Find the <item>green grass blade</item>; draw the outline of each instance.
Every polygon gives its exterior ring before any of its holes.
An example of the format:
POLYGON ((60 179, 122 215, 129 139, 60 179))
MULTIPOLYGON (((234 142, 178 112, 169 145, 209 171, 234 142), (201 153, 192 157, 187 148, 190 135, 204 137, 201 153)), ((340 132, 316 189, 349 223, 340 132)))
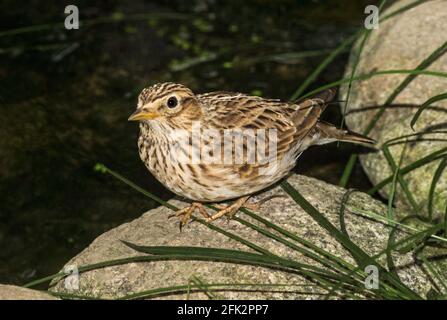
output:
MULTIPOLYGON (((373 29, 367 29, 367 30, 363 32, 363 37, 358 50, 354 58, 354 62, 352 68, 349 82, 348 83, 348 87, 344 104, 343 108, 341 124, 340 123, 340 128, 343 128, 346 113, 351 91, 353 79, 357 70, 358 65, 360 61, 360 57, 366 42, 370 35, 373 29)), ((380 13, 383 7, 386 2, 386 0, 382 0, 379 6, 378 10, 380 13)))
POLYGON ((444 236, 447 237, 447 203, 446 201, 446 206, 444 214, 444 236))
POLYGON ((290 99, 292 101, 298 99, 311 83, 313 83, 322 71, 341 53, 344 52, 347 47, 355 41, 359 34, 361 34, 362 30, 359 30, 358 32, 344 40, 341 44, 328 55, 320 64, 306 79, 291 96, 290 99))
POLYGON ((427 108, 434 103, 440 101, 447 99, 447 93, 443 93, 430 98, 419 107, 416 113, 413 117, 410 124, 411 127, 414 131, 414 126, 422 113, 427 108))
POLYGON ((45 277, 34 280, 31 281, 23 285, 24 288, 31 288, 37 285, 48 282, 56 278, 61 278, 66 276, 67 274, 63 272, 59 272, 45 277))
POLYGON ((141 193, 147 197, 168 208, 173 210, 177 210, 177 208, 171 204, 156 196, 137 185, 118 173, 110 169, 104 165, 100 163, 97 163, 94 168, 94 170, 103 173, 107 173, 111 175, 122 182, 126 184, 137 191, 141 193))
MULTIPOLYGON (((390 220, 385 216, 380 215, 373 213, 357 208, 350 207, 349 209, 354 213, 385 224, 392 226, 398 226, 408 232, 414 232, 418 233, 422 232, 420 229, 401 223, 398 221, 394 220, 390 220)), ((437 240, 440 241, 447 243, 447 238, 444 238, 440 236, 435 235, 431 235, 432 238, 437 240)), ((423 221, 421 216, 417 215, 407 216, 409 217, 415 217, 422 221, 423 221)), ((437 225, 440 226, 442 225, 437 225)))
MULTIPOLYGON (((386 248, 386 256, 387 264, 389 272, 393 273, 397 277, 399 277, 394 261, 392 254, 393 250, 400 251, 395 245, 395 239, 397 231, 400 231, 399 226, 404 225, 406 220, 412 219, 412 216, 408 216, 400 220, 399 223, 394 224, 390 225, 391 229, 389 235, 386 248)), ((407 246, 411 245, 412 249, 413 248, 427 237, 427 234, 424 233, 421 237, 415 237, 407 246)), ((404 248, 403 251, 408 252, 406 248, 404 248)))
POLYGON ((353 155, 351 155, 346 165, 339 183, 339 186, 346 188, 350 178, 352 172, 356 163, 357 159, 357 155, 355 154, 353 155))
MULTIPOLYGON (((157 254, 161 257, 169 257, 174 256, 182 260, 195 260, 204 261, 223 262, 252 265, 300 274, 316 282, 322 287, 326 289, 335 282, 339 282, 343 279, 337 274, 321 268, 291 260, 278 257, 267 257, 263 255, 255 254, 249 252, 225 249, 215 248, 189 247, 162 247, 140 246, 126 242, 123 242, 136 251, 151 254, 157 254)), ((342 283, 345 285, 350 283, 342 283)))
MULTIPOLYGON (((263 288, 276 288, 281 287, 302 288, 317 287, 314 285, 288 284, 266 284, 244 283, 204 283, 199 287, 194 284, 182 285, 159 288, 138 292, 120 297, 119 300, 127 300, 146 299, 157 298, 163 296, 175 294, 188 293, 188 291, 195 292, 202 292, 205 290, 209 292, 230 291, 246 291, 250 292, 248 289, 244 290, 244 288, 254 288, 258 292, 271 292, 271 290, 263 290, 263 288)), ((322 293, 311 291, 303 291, 299 292, 293 291, 281 291, 284 293, 293 293, 313 295, 321 295, 322 293)))
MULTIPOLYGON (((366 74, 362 74, 354 77, 351 82, 360 81, 364 81, 376 77, 385 75, 404 74, 416 76, 421 75, 430 76, 434 77, 447 78, 447 72, 429 70, 407 69, 390 69, 388 70, 384 70, 374 71, 370 73, 366 74)), ((327 89, 331 88, 347 83, 352 79, 349 78, 345 78, 323 85, 307 93, 300 98, 303 99, 312 96, 321 91, 327 89)), ((386 106, 385 104, 380 107, 385 108, 386 106)))
POLYGON ((238 242, 245 245, 250 248, 258 252, 267 256, 275 256, 274 254, 264 248, 261 247, 257 245, 256 244, 236 235, 216 226, 212 224, 207 223, 203 220, 202 219, 194 218, 194 222, 195 221, 207 227, 212 230, 220 233, 228 237, 229 238, 238 242))
MULTIPOLYGON (((179 209, 175 206, 167 202, 147 191, 132 182, 123 176, 101 164, 96 164, 95 169, 97 171, 110 174, 117 179, 126 184, 132 188, 146 196, 162 205, 170 209, 175 211, 179 209)), ((266 250, 249 241, 229 232, 222 229, 212 224, 205 223, 203 220, 195 217, 193 217, 194 221, 195 221, 209 228, 214 231, 216 231, 236 241, 245 245, 254 250, 267 255, 274 255, 267 250, 266 250)))
MULTIPOLYGON (((82 27, 88 27, 100 24, 112 23, 116 23, 126 21, 136 21, 145 20, 153 18, 161 19, 176 20, 182 20, 191 19, 191 16, 186 15, 177 13, 171 13, 154 12, 150 13, 144 13, 132 14, 126 15, 122 13, 113 13, 110 15, 105 17, 93 19, 85 19, 82 23, 82 27)), ((61 29, 65 26, 60 22, 56 23, 49 23, 18 28, 6 30, 0 32, 0 37, 15 36, 25 34, 45 31, 49 31, 55 29, 61 29)))
POLYGON ((435 172, 433 176, 431 185, 430 186, 428 198, 428 203, 427 207, 428 211, 428 219, 432 221, 433 215, 433 205, 435 193, 436 186, 444 171, 447 166, 447 154, 441 161, 435 172))
MULTIPOLYGON (((292 101, 302 97, 301 96, 309 86, 309 85, 313 83, 324 69, 340 54, 345 51, 348 46, 350 45, 358 38, 368 31, 362 26, 352 35, 346 39, 329 54, 306 79, 298 88, 292 95, 289 99, 292 101)), ((415 7, 420 4, 424 3, 424 0, 417 0, 381 18, 381 23, 382 23, 395 16, 406 11, 415 7)), ((385 2, 384 0, 380 5, 381 9, 385 2)))
POLYGON ((359 265, 365 266, 369 263, 366 262, 367 258, 367 255, 345 235, 342 233, 334 226, 316 209, 294 188, 286 181, 282 181, 281 186, 285 192, 289 194, 296 203, 300 205, 318 224, 326 230, 341 244, 353 255, 353 257, 359 265))
POLYGON ((416 299, 421 298, 414 291, 409 288, 393 275, 388 273, 373 259, 334 226, 316 209, 294 188, 287 182, 283 181, 280 186, 294 199, 294 201, 298 204, 322 227, 328 231, 330 235, 334 238, 349 251, 362 270, 368 265, 375 265, 379 268, 381 276, 392 285, 396 287, 400 292, 416 299))
POLYGON ((403 160, 403 156, 405 151, 407 147, 407 142, 406 142, 402 151, 398 167, 395 163, 391 153, 387 144, 384 144, 382 148, 385 157, 391 169, 391 171, 395 173, 395 177, 393 177, 393 187, 390 193, 388 204, 389 210, 392 210, 392 204, 394 201, 396 187, 394 179, 398 181, 408 201, 413 209, 415 214, 420 211, 416 201, 413 196, 406 182, 403 178, 400 172, 401 165, 403 160))
MULTIPOLYGON (((366 128, 363 132, 364 135, 368 135, 383 115, 388 105, 392 104, 396 97, 416 78, 418 74, 412 73, 407 76, 390 95, 368 124, 366 128)), ((447 52, 447 41, 434 51, 415 68, 415 70, 423 70, 430 66, 430 65, 447 52)), ((343 176, 346 181, 348 180, 352 172, 352 166, 346 166, 342 176, 343 176)), ((356 161, 358 155, 351 155, 348 163, 351 162, 356 161)))
POLYGON ((402 13, 419 5, 427 2, 427 0, 419 0, 415 1, 406 5, 387 15, 383 18, 382 17, 382 22, 391 18, 402 13))
POLYGON ((422 260, 424 264, 424 265, 430 272, 433 277, 437 280, 435 284, 439 291, 442 292, 441 286, 444 290, 444 294, 447 290, 447 286, 445 277, 445 273, 438 271, 438 268, 429 261, 428 260, 425 256, 422 251, 418 254, 418 258, 422 260))
POLYGON ((208 290, 208 286, 207 285, 203 280, 198 277, 194 275, 189 279, 188 284, 188 288, 187 301, 188 299, 189 301, 190 297, 191 286, 194 285, 205 294, 208 298, 208 299, 213 300, 224 299, 211 290, 208 290))
POLYGON ((51 295, 58 298, 65 300, 113 300, 111 299, 101 297, 85 295, 74 294, 61 292, 49 291, 41 291, 43 292, 51 295))
MULTIPOLYGON (((422 132, 417 132, 410 134, 403 135, 390 139, 383 143, 389 146, 390 146, 402 143, 406 141, 410 142, 425 141, 430 141, 433 139, 424 139, 424 136, 428 136, 436 134, 447 134, 447 130, 432 130, 434 131, 422 132), (416 138, 413 140, 409 140, 409 138, 416 138)), ((439 139, 439 141, 446 142, 447 142, 447 139, 439 139)))
MULTIPOLYGON (((437 225, 425 230, 419 232, 401 240, 395 243, 390 247, 388 247, 371 257, 374 259, 377 259, 388 252, 390 250, 394 250, 401 246, 420 238, 422 236, 430 236, 434 234, 440 230, 441 226, 437 225)), ((418 295, 414 296, 405 294, 399 296, 399 298, 416 299, 423 299, 418 295)), ((327 298, 328 298, 334 294, 339 288, 339 283, 328 293, 327 298)), ((350 271, 353 273, 361 269, 358 265, 354 270, 350 271)))
MULTIPOLYGON (((106 173, 109 173, 116 178, 138 191, 156 201, 163 205, 164 205, 173 210, 177 210, 176 207, 164 201, 141 188, 119 174, 100 164, 95 167, 96 170, 106 173)), ((253 249, 263 254, 273 256, 273 254, 266 250, 248 241, 217 227, 214 225, 205 223, 202 219, 195 218, 194 220, 204 225, 213 230, 221 233, 227 236, 232 239, 244 244, 253 249)), ((312 275, 317 278, 319 275, 312 275)))
POLYGON ((340 259, 328 259, 328 253, 324 252, 325 254, 320 256, 320 255, 301 247, 266 230, 258 227, 243 219, 235 217, 234 220, 240 222, 240 223, 253 229, 265 236, 275 240, 283 244, 292 249, 301 253, 306 256, 311 258, 316 262, 331 269, 332 271, 336 272, 345 273, 350 270, 344 266, 344 263, 340 263, 340 259))
POLYGON ((171 255, 182 256, 186 258, 191 257, 195 259, 199 257, 208 261, 238 262, 249 262, 254 265, 258 264, 263 265, 277 266, 286 269, 299 269, 310 270, 324 274, 330 274, 324 269, 306 264, 282 258, 278 256, 272 257, 245 251, 234 250, 218 248, 193 247, 179 246, 144 246, 136 245, 125 241, 121 241, 126 245, 136 251, 143 253, 162 256, 171 255))
POLYGON ((339 218, 340 229, 350 240, 350 236, 346 228, 345 218, 346 206, 347 203, 351 194, 355 192, 357 190, 353 189, 349 189, 344 193, 340 203, 339 218))
POLYGON ((268 227, 285 236, 299 243, 305 247, 309 248, 315 252, 322 257, 326 257, 332 262, 339 265, 344 267, 344 269, 349 269, 353 268, 353 265, 346 261, 338 257, 323 249, 322 249, 308 241, 303 238, 296 235, 287 230, 286 230, 271 222, 248 210, 243 208, 241 211, 245 214, 258 221, 262 223, 268 227))
MULTIPOLYGON (((408 165, 399 170, 400 175, 404 175, 412 171, 429 163, 437 160, 443 156, 447 153, 447 148, 442 148, 435 151, 424 157, 419 159, 408 165)), ((373 187, 366 192, 371 195, 377 192, 382 188, 392 181, 393 176, 392 174, 378 183, 373 187)))
MULTIPOLYGON (((387 155, 389 156, 389 163, 394 165, 394 169, 392 165, 393 179, 390 188, 388 200, 387 211, 387 216, 389 220, 393 220, 393 208, 394 198, 396 190, 397 178, 399 175, 399 170, 403 156, 404 152, 404 150, 402 151, 401 156, 399 162, 399 166, 395 166, 394 160, 391 154, 387 148, 383 149, 388 151, 387 155)), ((384 153, 386 152, 385 150, 384 153)))
MULTIPOLYGON (((392 104, 397 96, 416 78, 418 74, 411 74, 406 77, 392 93, 387 99, 380 110, 375 114, 373 118, 364 131, 363 134, 368 135, 374 127, 381 117, 385 111, 385 106, 392 104)), ((434 51, 415 68, 415 70, 423 70, 427 68, 439 58, 443 56, 447 51, 447 40, 439 47, 434 51)))

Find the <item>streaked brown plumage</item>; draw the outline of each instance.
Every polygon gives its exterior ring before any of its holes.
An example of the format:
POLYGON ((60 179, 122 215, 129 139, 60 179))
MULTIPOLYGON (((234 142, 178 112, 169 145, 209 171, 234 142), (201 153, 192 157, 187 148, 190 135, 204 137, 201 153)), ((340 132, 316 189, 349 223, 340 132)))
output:
MULTIPOLYGON (((339 129, 318 119, 335 94, 335 90, 327 90, 315 97, 296 103, 264 98, 229 92, 214 92, 196 95, 185 86, 173 83, 160 83, 144 89, 139 96, 137 109, 128 120, 140 120, 140 135, 138 141, 140 157, 151 173, 166 187, 173 192, 194 201, 192 206, 179 211, 178 216, 183 215, 182 224, 186 223, 195 209, 199 209, 209 222, 225 214, 232 215, 242 206, 247 206, 246 201, 250 195, 273 184, 285 176, 292 170, 299 155, 310 146, 338 141, 370 144, 374 141, 364 136, 339 129), (198 148, 205 146, 212 150, 219 143, 221 155, 226 151, 235 156, 235 145, 223 144, 224 130, 249 130, 255 139, 260 129, 276 130, 276 152, 274 158, 269 158, 269 163, 262 163, 260 155, 256 154, 255 161, 248 161, 247 141, 243 141, 242 147, 245 152, 242 162, 234 163, 194 163, 191 159, 191 150, 197 150, 190 137, 195 123, 199 123, 201 132, 212 129, 223 139, 219 140, 204 139, 205 143, 198 148), (241 198, 228 208, 220 206, 222 211, 210 217, 200 204, 204 202, 217 202, 237 198, 241 198), (180 155, 188 157, 189 161, 179 161, 180 155)), ((267 136, 266 146, 271 138, 267 136)))

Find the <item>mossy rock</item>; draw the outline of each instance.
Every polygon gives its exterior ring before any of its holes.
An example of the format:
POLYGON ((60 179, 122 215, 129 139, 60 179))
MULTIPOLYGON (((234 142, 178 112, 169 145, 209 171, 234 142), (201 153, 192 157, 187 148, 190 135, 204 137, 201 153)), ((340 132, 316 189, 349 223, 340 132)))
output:
MULTIPOLYGON (((361 53, 356 75, 368 74, 380 70, 414 69, 437 49, 447 42, 447 17, 446 2, 441 0, 426 2, 380 23, 379 29, 372 31, 361 53)), ((378 141, 379 146, 392 139, 416 133, 421 133, 416 137, 410 137, 404 149, 405 139, 401 139, 402 143, 391 145, 390 152, 396 164, 402 156, 402 168, 436 151, 447 147, 447 133, 436 133, 447 128, 447 100, 438 101, 425 110, 414 127, 415 131, 411 129, 410 122, 418 107, 430 98, 446 92, 447 78, 424 75, 419 75, 394 99, 369 135, 378 141)), ((393 74, 373 77, 365 81, 354 82, 351 89, 346 120, 347 126, 354 131, 363 132, 378 111, 377 107, 383 105, 390 95, 409 74, 393 74)), ((406 209, 409 215, 417 211, 426 215, 430 186, 441 159, 432 162, 406 174, 404 178, 417 203, 418 211, 413 209, 399 185, 396 196, 397 204, 406 209)), ((392 170, 382 152, 361 155, 360 160, 372 183, 376 184, 393 174, 392 170)), ((447 170, 444 170, 436 186, 434 197, 434 212, 439 216, 445 212, 447 201, 447 170)), ((426 69, 432 71, 447 72, 447 54, 443 54, 426 69)), ((350 62, 344 76, 349 78, 360 47, 361 39, 352 49, 350 62)), ((413 2, 409 0, 397 2, 380 15, 383 16, 413 2)), ((341 87, 341 99, 347 99, 348 85, 341 87)), ((381 190, 382 196, 389 197, 391 189, 388 185, 381 190)))

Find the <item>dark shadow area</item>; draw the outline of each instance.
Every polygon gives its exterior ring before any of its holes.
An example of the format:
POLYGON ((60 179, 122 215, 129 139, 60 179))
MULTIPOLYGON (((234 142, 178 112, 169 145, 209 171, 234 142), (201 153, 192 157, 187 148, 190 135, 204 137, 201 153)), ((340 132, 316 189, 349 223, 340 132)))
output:
MULTIPOLYGON (((297 88, 333 48, 353 33, 362 23, 365 5, 379 2, 362 0, 298 1, 246 1, 243 6, 239 1, 218 2, 210 1, 93 1, 70 2, 79 7, 81 26, 79 30, 64 30, 63 23, 65 18, 63 2, 29 1, 25 4, 17 1, 3 1, 0 5, 0 151, 0 261, 0 283, 20 284, 58 271, 61 266, 103 232, 139 216, 157 204, 110 176, 92 170, 96 163, 102 163, 165 200, 173 196, 147 172, 139 158, 136 143, 139 128, 126 120, 135 107, 137 95, 143 87, 159 82, 172 81, 185 84, 197 93, 218 90, 237 91, 287 100, 297 88)), ((316 177, 331 183, 338 183, 345 163, 356 147, 345 144, 312 148, 299 159, 296 172, 316 177)), ((346 51, 327 68, 309 90, 342 78, 348 56, 346 51)), ((361 168, 357 164, 350 187, 366 190, 371 186, 361 168)), ((341 124, 340 107, 336 104, 328 106, 323 119, 335 124, 341 124)))

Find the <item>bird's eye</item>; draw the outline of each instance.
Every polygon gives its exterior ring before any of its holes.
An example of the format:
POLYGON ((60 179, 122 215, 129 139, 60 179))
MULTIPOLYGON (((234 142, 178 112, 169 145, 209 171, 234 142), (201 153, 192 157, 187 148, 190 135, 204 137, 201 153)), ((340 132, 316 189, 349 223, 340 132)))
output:
POLYGON ((177 98, 173 96, 174 97, 170 97, 167 102, 167 105, 169 108, 173 108, 177 106, 178 102, 177 98))

